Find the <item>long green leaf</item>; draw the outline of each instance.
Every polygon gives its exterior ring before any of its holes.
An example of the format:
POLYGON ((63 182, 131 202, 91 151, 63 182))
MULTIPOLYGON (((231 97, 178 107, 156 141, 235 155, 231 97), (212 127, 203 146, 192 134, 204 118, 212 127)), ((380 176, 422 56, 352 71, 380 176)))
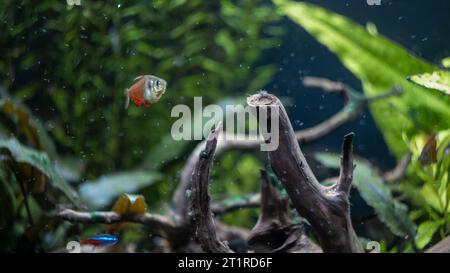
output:
MULTIPOLYGON (((391 231, 396 235, 401 236, 409 235, 411 236, 415 234, 416 226, 408 217, 408 210, 405 205, 393 199, 391 189, 385 185, 381 177, 377 174, 374 171, 369 164, 363 161, 357 160, 355 162, 357 166, 354 171, 353 186, 356 187, 367 204, 374 208, 379 219, 388 226, 391 231)), ((340 156, 338 155, 327 153, 318 153, 315 158, 325 166, 333 168, 339 168, 340 164, 340 156)))
POLYGON ((285 15, 304 28, 320 42, 337 55, 345 66, 357 77, 361 80, 366 95, 378 95, 388 91, 395 86, 402 86, 405 93, 400 97, 392 97, 369 105, 374 118, 390 149, 398 158, 406 152, 406 146, 402 140, 402 132, 410 133, 418 129, 434 132, 438 130, 450 127, 450 99, 443 94, 436 94, 422 87, 413 84, 407 80, 407 76, 430 72, 436 69, 433 66, 422 60, 411 55, 399 45, 381 36, 375 31, 369 31, 345 17, 312 4, 304 3, 298 3, 282 0, 274 0, 274 2, 285 15))

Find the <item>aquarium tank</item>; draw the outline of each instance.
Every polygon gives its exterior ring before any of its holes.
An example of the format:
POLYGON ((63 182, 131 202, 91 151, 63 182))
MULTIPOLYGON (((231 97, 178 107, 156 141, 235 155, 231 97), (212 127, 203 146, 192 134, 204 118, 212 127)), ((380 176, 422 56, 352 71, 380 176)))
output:
MULTIPOLYGON (((450 2, 443 0, 428 1, 410 0, 216 0, 138 0, 134 1, 54 0, 31 1, 3 0, 0 7, 0 253, 149 253, 214 253, 240 253, 243 259, 227 261, 231 267, 270 268, 279 256, 269 257, 273 253, 450 253, 450 2)), ((173 261, 174 267, 208 269, 214 265, 190 255, 173 261)))

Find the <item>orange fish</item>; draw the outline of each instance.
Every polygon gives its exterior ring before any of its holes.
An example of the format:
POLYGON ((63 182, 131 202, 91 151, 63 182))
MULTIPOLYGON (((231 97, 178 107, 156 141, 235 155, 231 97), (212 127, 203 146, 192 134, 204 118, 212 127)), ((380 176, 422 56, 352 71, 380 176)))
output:
POLYGON ((126 100, 125 107, 126 109, 129 105, 130 100, 134 102, 138 107, 142 105, 149 107, 153 104, 160 100, 160 99, 165 92, 167 83, 162 79, 152 75, 142 75, 135 78, 134 83, 131 87, 125 90, 126 100))

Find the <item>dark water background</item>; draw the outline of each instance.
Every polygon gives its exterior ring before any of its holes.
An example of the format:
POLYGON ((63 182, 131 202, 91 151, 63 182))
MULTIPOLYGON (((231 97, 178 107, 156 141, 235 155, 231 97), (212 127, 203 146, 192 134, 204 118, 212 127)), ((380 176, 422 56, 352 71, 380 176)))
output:
MULTIPOLYGON (((326 119, 342 107, 342 99, 336 95, 328 95, 315 89, 307 89, 302 86, 302 78, 306 75, 319 76, 341 81, 361 91, 360 82, 350 73, 330 51, 320 44, 304 30, 286 17, 283 21, 287 31, 279 47, 271 50, 267 56, 269 62, 278 64, 279 70, 273 82, 266 88, 280 96, 291 96, 295 101, 295 106, 287 108, 295 129, 306 128, 326 119)), ((363 25, 370 21, 376 24, 379 33, 400 44, 414 54, 434 63, 440 63, 440 60, 450 55, 450 0, 400 0, 382 1, 381 6, 369 6, 365 0, 336 1, 324 0, 316 1, 307 1, 321 6, 343 15, 363 25)), ((356 134, 355 145, 355 153, 367 158, 380 167, 387 169, 395 165, 394 159, 389 153, 382 136, 377 129, 367 107, 363 115, 336 131, 319 142, 307 147, 306 152, 311 149, 325 151, 338 152, 343 135, 353 130, 356 134)))

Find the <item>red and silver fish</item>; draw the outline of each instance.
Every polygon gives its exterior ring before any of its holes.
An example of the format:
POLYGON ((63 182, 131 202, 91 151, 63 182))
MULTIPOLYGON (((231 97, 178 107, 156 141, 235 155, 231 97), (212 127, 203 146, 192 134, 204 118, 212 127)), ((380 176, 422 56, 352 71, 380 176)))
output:
POLYGON ((98 246, 111 246, 116 244, 119 240, 120 239, 116 236, 108 234, 100 234, 102 235, 97 235, 90 237, 86 239, 80 239, 80 244, 98 246))
POLYGON ((145 107, 149 107, 153 104, 160 100, 160 99, 165 92, 167 84, 166 81, 158 77, 151 75, 142 75, 135 78, 134 83, 131 87, 125 90, 126 100, 125 107, 126 109, 129 105, 130 100, 134 102, 138 107, 142 105, 145 107))

